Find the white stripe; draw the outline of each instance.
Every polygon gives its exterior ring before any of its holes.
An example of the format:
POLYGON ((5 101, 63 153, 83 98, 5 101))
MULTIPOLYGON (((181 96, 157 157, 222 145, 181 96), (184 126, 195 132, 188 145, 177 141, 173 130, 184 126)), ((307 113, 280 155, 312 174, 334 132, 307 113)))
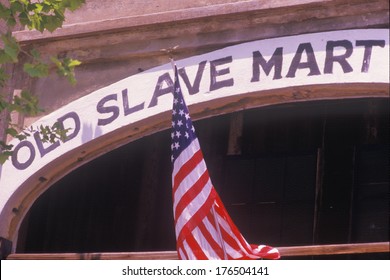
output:
POLYGON ((237 259, 242 257, 244 255, 239 251, 238 251, 230 246, 226 241, 225 244, 225 248, 228 255, 229 257, 230 255, 233 259, 237 259))
MULTIPOLYGON (((241 234, 239 235, 241 236, 236 236, 231 229, 230 225, 226 222, 226 220, 221 217, 218 213, 216 213, 217 219, 219 222, 219 223, 224 229, 234 240, 244 254, 251 258, 258 258, 258 256, 252 254, 252 249, 245 239, 243 238, 241 234), (239 237, 245 243, 247 247, 243 247, 240 241, 239 237)), ((232 248, 235 252, 236 250, 232 248)), ((226 241, 225 244, 227 244, 226 241)))
POLYGON ((209 260, 216 260, 220 259, 217 254, 204 236, 202 232, 200 231, 198 227, 196 227, 192 232, 192 234, 199 245, 202 249, 203 253, 206 255, 209 260))
MULTIPOLYGON (((265 245, 257 245, 259 246, 252 251, 259 253, 260 253, 260 251, 264 248, 268 246, 265 245)), ((278 253, 280 252, 275 248, 270 249, 267 253, 267 254, 278 253)))
POLYGON ((198 139, 196 137, 186 149, 182 151, 180 155, 178 156, 174 162, 172 176, 172 183, 174 177, 180 169, 183 163, 187 162, 199 149, 200 151, 200 147, 198 139))
MULTIPOLYGON (((224 242, 227 254, 233 258, 238 258, 242 257, 242 254, 238 251, 233 248, 226 242, 224 242)), ((219 240, 218 233, 215 228, 207 218, 207 222, 204 222, 204 223, 209 231, 212 235, 214 239, 218 244, 220 243, 219 240)), ((221 217, 216 213, 216 215, 218 215, 217 219, 221 217)), ((229 230, 228 233, 232 231, 231 230, 229 230)), ((222 248, 221 244, 220 245, 222 248)), ((230 225, 229 228, 230 229, 230 225)), ((234 239, 234 236, 233 237, 234 239)))
MULTIPOLYGON (((215 228, 208 219, 207 217, 204 221, 204 223, 207 229, 211 234, 213 238, 221 247, 222 249, 222 246, 219 241, 218 233, 215 228)), ((238 258, 242 257, 242 254, 231 247, 229 245, 227 242, 224 242, 226 251, 227 254, 233 258, 238 258)))
POLYGON ((184 240, 183 245, 185 251, 187 255, 189 260, 196 260, 196 256, 194 254, 192 250, 188 244, 186 240, 184 240))
POLYGON ((180 259, 185 260, 187 259, 181 247, 180 249, 179 247, 178 252, 178 253, 180 257, 180 259))
POLYGON ((173 205, 173 209, 175 210, 178 203, 183 196, 193 185, 203 174, 207 169, 205 162, 202 160, 183 180, 176 190, 174 194, 173 205))
POLYGON ((208 181, 201 192, 191 201, 183 211, 178 218, 176 222, 176 237, 178 237, 182 229, 188 221, 188 220, 192 218, 196 213, 203 205, 207 200, 213 187, 210 180, 208 180, 208 181))
POLYGON ((213 225, 209 220, 207 216, 203 221, 204 224, 206 228, 211 235, 215 242, 221 246, 222 249, 222 245, 220 244, 219 239, 220 239, 218 233, 216 229, 213 225))

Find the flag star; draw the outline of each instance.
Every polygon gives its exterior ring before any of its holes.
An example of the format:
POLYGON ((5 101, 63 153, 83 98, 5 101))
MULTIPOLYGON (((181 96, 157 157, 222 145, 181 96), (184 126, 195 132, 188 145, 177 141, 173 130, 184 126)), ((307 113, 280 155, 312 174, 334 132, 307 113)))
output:
POLYGON ((171 136, 172 140, 173 139, 175 135, 172 131, 171 136))
POLYGON ((187 113, 186 112, 185 117, 187 120, 191 118, 190 117, 189 113, 187 113))
POLYGON ((172 154, 171 158, 171 162, 175 161, 174 160, 174 156, 172 154))
POLYGON ((179 115, 182 116, 185 114, 184 111, 185 110, 179 110, 179 115))
POLYGON ((178 137, 178 139, 181 135, 180 131, 176 131, 176 137, 178 137))
POLYGON ((172 113, 172 115, 176 115, 177 114, 176 110, 173 110, 172 113))
POLYGON ((178 103, 178 99, 176 98, 175 97, 173 103, 176 104, 178 103))
POLYGON ((171 149, 173 152, 174 148, 174 145, 172 143, 171 145, 171 149))
POLYGON ((176 122, 172 121, 172 127, 175 127, 175 123, 176 122))
POLYGON ((193 125, 191 129, 194 133, 195 131, 195 129, 193 125))
POLYGON ((180 87, 177 87, 176 89, 176 93, 179 93, 180 91, 180 87))
POLYGON ((185 132, 185 136, 188 140, 189 136, 188 132, 185 132))
POLYGON ((180 128, 183 124, 182 120, 178 120, 177 124, 180 128))
POLYGON ((174 148, 179 149, 180 145, 179 142, 175 142, 174 147, 174 148))

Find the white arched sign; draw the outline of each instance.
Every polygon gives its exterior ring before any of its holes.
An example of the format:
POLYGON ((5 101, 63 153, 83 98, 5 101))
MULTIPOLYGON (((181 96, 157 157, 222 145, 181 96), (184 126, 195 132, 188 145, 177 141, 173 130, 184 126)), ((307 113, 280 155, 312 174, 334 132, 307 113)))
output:
MULTIPOLYGON (((317 33, 255 41, 225 48, 205 54, 177 61, 183 91, 188 105, 208 102, 228 97, 255 93, 261 96, 263 91, 309 85, 344 84, 389 84, 389 29, 366 29, 364 30, 351 30, 317 33)), ((171 63, 163 65, 124 79, 89 94, 40 119, 33 127, 38 127, 42 124, 49 125, 58 122, 70 130, 65 141, 58 141, 54 143, 42 143, 38 132, 22 142, 11 141, 15 148, 11 159, 0 167, 0 220, 7 216, 12 207, 4 207, 21 185, 30 177, 62 155, 88 143, 93 140, 121 128, 147 119, 158 114, 171 110, 172 102, 173 73, 171 63)), ((8 221, 0 226, 0 235, 7 236, 8 221)))

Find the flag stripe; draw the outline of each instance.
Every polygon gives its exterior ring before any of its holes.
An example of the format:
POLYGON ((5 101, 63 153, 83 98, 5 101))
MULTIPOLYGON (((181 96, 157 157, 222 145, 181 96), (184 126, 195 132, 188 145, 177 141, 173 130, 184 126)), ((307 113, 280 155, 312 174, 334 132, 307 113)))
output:
POLYGON ((175 209, 175 219, 177 219, 190 203, 195 202, 196 197, 198 197, 202 191, 203 191, 207 184, 209 185, 211 190, 211 183, 209 179, 209 175, 207 169, 206 169, 202 175, 200 177, 195 183, 194 185, 189 188, 185 194, 181 196, 180 200, 177 204, 176 208, 175 209))
POLYGON ((192 251, 193 254, 195 255, 196 259, 201 260, 205 260, 209 258, 205 255, 205 254, 202 249, 199 245, 197 241, 195 239, 193 234, 190 234, 186 239, 187 242, 192 251))
POLYGON ((202 233, 205 239, 208 243, 210 247, 209 251, 210 250, 211 250, 215 253, 213 254, 218 256, 218 259, 222 259, 224 258, 222 248, 218 241, 218 240, 215 239, 216 235, 215 229, 212 229, 210 228, 211 224, 209 224, 208 221, 207 217, 202 221, 204 222, 199 225, 199 229, 202 233), (208 223, 208 226, 206 228, 206 223, 208 223), (213 232, 214 234, 211 233, 213 232))
POLYGON ((180 259, 256 259, 262 257, 275 259, 279 258, 279 252, 274 248, 263 245, 257 246, 249 244, 240 233, 228 214, 211 181, 189 113, 182 94, 179 82, 177 69, 175 69, 174 97, 172 112, 171 157, 173 165, 172 176, 172 190, 173 206, 178 255, 180 259))
POLYGON ((188 244, 186 240, 185 240, 183 244, 182 245, 183 250, 187 256, 187 259, 190 260, 195 260, 196 258, 196 257, 193 253, 192 249, 188 244))
POLYGON ((177 187, 175 191, 174 189, 173 196, 173 203, 174 209, 176 208, 181 198, 181 196, 185 195, 188 190, 192 188, 192 182, 197 182, 204 172, 208 170, 203 160, 197 164, 196 168, 195 168, 188 173, 186 177, 184 177, 180 183, 177 183, 177 187))
MULTIPOLYGON (((175 174, 174 175, 174 179, 173 192, 176 192, 177 189, 184 179, 185 178, 187 177, 189 173, 193 171, 198 164, 203 160, 203 158, 201 150, 197 150, 188 161, 185 162, 185 164, 181 165, 179 171, 175 174)), ((182 156, 186 155, 188 154, 182 154, 184 155, 182 156)), ((190 144, 190 148, 192 147, 190 144)))
POLYGON ((251 250, 249 244, 242 238, 241 233, 234 230, 234 226, 233 226, 222 218, 218 212, 218 208, 216 208, 217 212, 217 219, 219 222, 221 226, 222 235, 226 243, 232 248, 237 251, 241 251, 245 254, 250 254, 251 250))
POLYGON ((217 253, 218 250, 214 250, 216 249, 211 245, 209 241, 213 241, 206 236, 210 234, 205 231, 201 230, 203 223, 200 223, 200 225, 194 229, 192 233, 198 244, 199 244, 207 258, 205 259, 220 259, 220 258, 217 253))
POLYGON ((208 198, 195 214, 188 218, 187 222, 183 225, 181 227, 179 231, 177 224, 176 227, 177 241, 180 245, 188 235, 191 235, 191 231, 198 225, 207 214, 208 210, 209 211, 214 200, 215 194, 213 191, 211 191, 208 198))

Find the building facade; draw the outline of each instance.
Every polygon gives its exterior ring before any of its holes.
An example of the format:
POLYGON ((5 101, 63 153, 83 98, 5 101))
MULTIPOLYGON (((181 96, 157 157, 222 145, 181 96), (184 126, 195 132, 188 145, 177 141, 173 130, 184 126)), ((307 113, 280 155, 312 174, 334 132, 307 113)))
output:
MULTIPOLYGON (((170 55, 176 61, 184 94, 202 147, 212 180, 234 221, 249 242, 269 244, 276 247, 363 243, 367 245, 388 242, 389 184, 389 1, 335 0, 263 1, 118 1, 106 3, 87 0, 83 8, 69 15, 64 27, 50 34, 23 30, 14 33, 25 49, 36 48, 48 55, 69 56, 83 61, 76 71, 77 85, 73 87, 55 74, 43 79, 28 79, 20 66, 14 70, 12 95, 25 86, 38 96, 45 111, 38 117, 12 116, 26 126, 59 122, 69 129, 66 140, 43 144, 38 133, 21 142, 15 141, 14 155, 0 168, 0 235, 13 257, 28 253, 155 252, 176 250, 172 210, 170 150, 170 127, 173 79, 170 55)), ((389 258, 389 251, 367 249, 368 254, 330 256, 334 258, 389 258)))

